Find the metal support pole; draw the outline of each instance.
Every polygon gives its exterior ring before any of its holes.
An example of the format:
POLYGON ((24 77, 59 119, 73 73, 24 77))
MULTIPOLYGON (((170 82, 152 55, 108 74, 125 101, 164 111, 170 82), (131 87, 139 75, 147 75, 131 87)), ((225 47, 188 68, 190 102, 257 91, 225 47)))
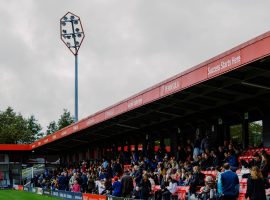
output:
POLYGON ((78 120, 78 56, 76 53, 75 58, 75 122, 79 121, 78 120))

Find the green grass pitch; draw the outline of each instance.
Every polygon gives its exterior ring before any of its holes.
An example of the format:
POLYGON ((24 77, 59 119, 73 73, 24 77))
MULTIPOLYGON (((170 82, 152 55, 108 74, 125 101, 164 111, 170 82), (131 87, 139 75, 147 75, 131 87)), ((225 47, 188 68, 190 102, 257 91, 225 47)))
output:
POLYGON ((52 197, 41 195, 31 193, 22 191, 10 190, 0 190, 0 200, 61 200, 58 198, 52 197))

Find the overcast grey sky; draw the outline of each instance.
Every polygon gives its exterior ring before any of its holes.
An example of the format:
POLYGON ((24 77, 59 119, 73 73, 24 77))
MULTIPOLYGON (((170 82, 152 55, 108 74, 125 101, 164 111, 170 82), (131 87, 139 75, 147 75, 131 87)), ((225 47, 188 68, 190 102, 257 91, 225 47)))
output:
POLYGON ((86 37, 79 53, 79 118, 81 119, 185 70, 256 36, 270 30, 270 0, 264 0, 257 1, 251 0, 130 0, 5 0, 0 0, 1 25, 0 38, 1 42, 0 63, 0 111, 10 106, 25 116, 35 115, 45 130, 50 121, 57 120, 65 108, 74 113, 74 57, 62 42, 59 35, 59 20, 65 13, 69 11, 80 16, 83 24, 86 37))

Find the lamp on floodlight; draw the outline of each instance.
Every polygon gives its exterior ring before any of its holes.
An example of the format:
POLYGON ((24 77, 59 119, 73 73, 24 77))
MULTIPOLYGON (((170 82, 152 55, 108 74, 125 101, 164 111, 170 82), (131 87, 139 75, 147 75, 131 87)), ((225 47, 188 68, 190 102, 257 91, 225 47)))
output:
POLYGON ((78 120, 78 52, 83 41, 85 36, 81 22, 80 18, 76 15, 70 12, 67 12, 60 20, 60 35, 61 39, 75 57, 75 115, 74 113, 75 118, 75 122, 79 121, 78 120))

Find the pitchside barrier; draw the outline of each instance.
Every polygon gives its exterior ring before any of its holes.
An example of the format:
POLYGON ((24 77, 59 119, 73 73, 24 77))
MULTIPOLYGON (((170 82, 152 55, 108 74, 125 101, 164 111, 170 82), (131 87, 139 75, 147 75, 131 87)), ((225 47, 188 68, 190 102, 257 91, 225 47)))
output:
MULTIPOLYGON (((135 200, 133 199, 121 197, 116 197, 101 195, 96 194, 78 193, 66 191, 58 190, 47 190, 37 187, 27 187, 20 185, 14 185, 13 189, 18 190, 29 192, 41 195, 51 196, 61 198, 67 200, 135 200)), ((183 192, 181 191, 179 191, 177 197, 182 200, 189 199, 189 195, 186 195, 187 190, 183 190, 183 192)))
POLYGON ((41 188, 37 187, 25 187, 21 185, 14 185, 13 189, 18 190, 29 192, 41 195, 51 196, 61 198, 67 200, 134 200, 134 199, 118 197, 107 196, 95 194, 80 193, 76 193, 67 191, 55 190, 53 191, 49 190, 45 190, 41 188))

